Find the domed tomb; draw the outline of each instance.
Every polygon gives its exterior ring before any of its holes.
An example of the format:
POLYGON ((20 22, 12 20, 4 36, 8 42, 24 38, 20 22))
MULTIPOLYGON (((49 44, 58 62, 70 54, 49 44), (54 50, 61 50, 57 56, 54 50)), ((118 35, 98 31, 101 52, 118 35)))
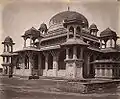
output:
POLYGON ((73 11, 63 11, 65 12, 61 12, 57 14, 50 19, 49 24, 50 27, 48 28, 54 28, 57 24, 58 26, 63 23, 63 21, 75 20, 79 20, 80 24, 84 23, 85 27, 88 27, 89 23, 88 25, 88 20, 81 14, 77 12, 73 11))

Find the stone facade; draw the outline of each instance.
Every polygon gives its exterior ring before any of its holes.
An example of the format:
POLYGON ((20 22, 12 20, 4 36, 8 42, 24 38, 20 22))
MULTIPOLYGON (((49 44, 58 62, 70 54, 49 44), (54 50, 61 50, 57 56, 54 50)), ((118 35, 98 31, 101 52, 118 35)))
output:
POLYGON ((102 32, 101 33, 99 38, 98 33, 97 35, 98 31, 97 25, 93 24, 89 26, 88 21, 83 15, 77 12, 71 11, 65 11, 60 13, 59 13, 54 16, 50 19, 49 26, 49 28, 46 27, 48 26, 44 23, 41 24, 39 29, 35 29, 34 27, 24 32, 26 33, 22 36, 24 40, 24 45, 23 49, 17 51, 13 51, 13 47, 12 45, 14 44, 11 38, 9 36, 9 40, 6 40, 3 42, 5 50, 1 56, 3 57, 3 68, 7 68, 8 67, 9 68, 7 72, 6 74, 5 72, 6 70, 4 69, 4 74, 18 75, 21 76, 32 76, 36 75, 39 76, 60 77, 71 79, 78 78, 76 79, 95 78, 119 78, 120 74, 120 69, 119 67, 120 63, 120 59, 119 55, 120 51, 119 47, 116 43, 117 39, 118 38, 116 33, 110 29, 108 28, 102 32), (5 61, 5 57, 10 57, 11 59, 10 64, 6 65, 9 61, 5 61), (8 50, 6 50, 6 44, 11 46, 12 51, 8 50), (28 41, 29 45, 26 45, 28 41))

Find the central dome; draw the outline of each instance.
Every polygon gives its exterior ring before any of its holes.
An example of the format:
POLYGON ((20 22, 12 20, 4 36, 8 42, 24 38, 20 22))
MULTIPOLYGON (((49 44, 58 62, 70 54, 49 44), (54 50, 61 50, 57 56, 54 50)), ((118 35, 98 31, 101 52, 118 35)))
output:
POLYGON ((54 25, 63 23, 64 20, 70 20, 77 19, 82 21, 86 26, 87 28, 88 26, 88 22, 86 18, 81 14, 77 12, 73 11, 63 11, 65 12, 61 12, 57 14, 50 19, 49 26, 53 26, 54 25))

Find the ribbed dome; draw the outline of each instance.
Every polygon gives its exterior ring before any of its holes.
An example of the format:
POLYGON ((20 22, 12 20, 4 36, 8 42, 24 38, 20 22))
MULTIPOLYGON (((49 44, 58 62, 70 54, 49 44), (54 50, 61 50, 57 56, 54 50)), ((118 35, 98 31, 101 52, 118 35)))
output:
POLYGON ((11 37, 7 36, 4 41, 6 43, 13 43, 13 41, 11 37))
POLYGON ((84 25, 85 23, 88 28, 88 22, 86 18, 81 14, 77 12, 73 11, 63 11, 65 12, 61 12, 57 14, 50 19, 49 26, 50 26, 58 24, 63 23, 64 20, 75 20, 73 19, 82 20, 80 21, 84 22, 84 25))
POLYGON ((93 24, 90 25, 90 29, 97 29, 98 30, 97 26, 93 23, 93 24))
POLYGON ((109 28, 106 29, 102 32, 100 33, 100 37, 104 37, 108 36, 111 37, 109 36, 113 37, 111 36, 116 37, 117 36, 116 32, 113 31, 109 28))

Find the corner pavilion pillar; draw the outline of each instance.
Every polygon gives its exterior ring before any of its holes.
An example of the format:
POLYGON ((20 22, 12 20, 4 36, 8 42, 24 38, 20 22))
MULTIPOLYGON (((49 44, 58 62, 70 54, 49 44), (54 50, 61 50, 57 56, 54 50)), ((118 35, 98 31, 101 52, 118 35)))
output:
POLYGON ((80 58, 78 60, 77 55, 78 54, 77 51, 77 45, 75 45, 71 48, 73 48, 73 57, 71 60, 69 57, 70 52, 69 51, 70 48, 68 47, 66 47, 66 60, 65 58, 66 66, 66 77, 69 78, 74 78, 83 79, 83 49, 85 48, 81 47, 80 50, 81 48, 80 52, 80 56, 79 54, 80 58))

